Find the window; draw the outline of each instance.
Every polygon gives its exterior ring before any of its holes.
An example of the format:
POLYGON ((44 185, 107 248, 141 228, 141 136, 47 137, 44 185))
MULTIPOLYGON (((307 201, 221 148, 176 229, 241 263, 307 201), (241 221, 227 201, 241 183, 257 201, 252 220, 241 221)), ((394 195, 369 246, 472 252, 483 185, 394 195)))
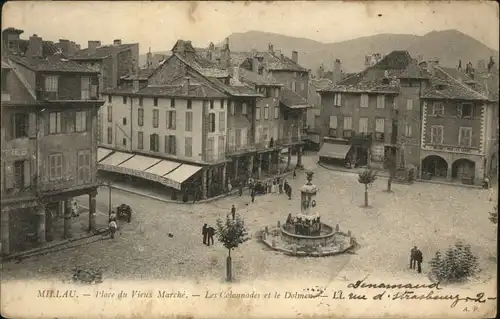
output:
POLYGON ((433 115, 436 116, 443 116, 444 110, 444 106, 442 102, 434 102, 433 105, 433 115))
POLYGON ((159 98, 155 97, 153 99, 153 104, 154 106, 158 106, 158 99, 159 98))
POLYGON ((108 106, 107 109, 107 118, 108 122, 112 122, 112 106, 108 106))
POLYGON ((260 120, 261 116, 261 109, 262 108, 258 107, 256 109, 256 120, 260 120))
POLYGON ((220 109, 224 109, 224 100, 220 100, 220 109))
POLYGON ((334 94, 334 106, 341 106, 342 98, 341 93, 338 93, 334 94))
POLYGON ((333 129, 337 129, 338 121, 337 116, 330 116, 329 123, 329 128, 333 129))
POLYGON ((413 108, 413 100, 411 99, 407 99, 406 102, 406 109, 408 110, 412 110, 413 108))
POLYGON ((462 146, 470 147, 472 143, 472 128, 470 127, 460 127, 459 136, 459 145, 462 146))
POLYGON ((176 128, 176 111, 174 110, 169 110, 166 112, 167 128, 168 129, 175 130, 176 128))
POLYGON ((443 126, 431 126, 431 143, 434 144, 442 144, 443 142, 443 126))
POLYGON ((248 127, 247 129, 246 127, 241 129, 241 144, 242 146, 246 146, 248 143, 248 127))
POLYGON ((229 128, 228 127, 228 132, 227 134, 229 138, 229 144, 230 146, 234 146, 235 144, 235 134, 233 129, 229 128))
POLYGON ((362 94, 360 98, 360 107, 365 108, 367 108, 369 105, 369 98, 368 94, 362 94))
POLYGON ((275 98, 279 98, 280 94, 280 90, 281 89, 278 88, 274 89, 274 96, 275 98))
POLYGON ((386 132, 385 131, 385 119, 383 118, 376 118, 375 127, 375 132, 382 133, 386 132))
POLYGON ((214 139, 213 137, 209 137, 207 140, 207 158, 208 160, 212 160, 213 159, 214 145, 214 139))
POLYGON ((90 99, 90 78, 86 76, 82 76, 84 77, 81 77, 81 96, 82 100, 85 100, 90 99))
POLYGON ((8 189, 16 188, 19 189, 25 189, 31 185, 31 174, 30 161, 26 160, 19 161, 15 161, 12 166, 6 165, 6 169, 7 171, 5 175, 5 188, 8 189))
POLYGON ((241 129, 238 129, 238 127, 235 131, 235 145, 238 149, 241 145, 241 129))
POLYGON ((75 131, 78 132, 86 132, 87 130, 87 112, 85 111, 77 111, 75 115, 75 131))
POLYGON ((378 109, 382 109, 385 108, 385 96, 383 95, 377 95, 377 107, 378 109))
POLYGON ((187 109, 192 109, 192 100, 188 99, 187 102, 187 109))
POLYGON ((269 107, 266 106, 264 109, 264 119, 267 119, 265 120, 269 119, 269 107))
POLYGON ((225 112, 220 112, 219 115, 219 130, 220 132, 224 132, 225 130, 225 112))
POLYGON ((153 124, 152 122, 153 128, 158 128, 159 126, 159 111, 160 110, 156 109, 151 110, 153 111, 153 120, 152 118, 153 124))
POLYGON ((296 92, 296 82, 294 81, 291 82, 291 87, 292 91, 296 92))
POLYGON ((170 106, 171 108, 175 108, 175 99, 172 98, 171 101, 170 106))
POLYGON ((127 144, 127 139, 125 138, 123 138, 122 141, 123 146, 126 146, 127 144))
POLYGON ((305 84, 302 82, 301 81, 300 88, 303 92, 305 89, 305 84))
POLYGON ((165 153, 172 155, 176 155, 176 136, 174 135, 166 135, 165 138, 165 153))
POLYGON ((124 126, 127 125, 127 119, 128 118, 124 117, 122 118, 122 122, 124 126))
POLYGON ((144 110, 143 108, 139 108, 138 111, 138 126, 143 126, 144 124, 144 110))
POLYGON ((138 134, 137 148, 140 150, 142 150, 144 148, 143 133, 144 132, 139 131, 138 134))
POLYGON ((58 77, 56 76, 47 76, 46 75, 44 85, 45 83, 45 91, 48 92, 58 92, 58 77))
POLYGON ((229 107, 230 113, 233 117, 235 114, 235 108, 234 101, 233 103, 229 103, 229 107))
POLYGON ((90 150, 85 150, 83 151, 79 151, 77 156, 78 156, 77 160, 78 184, 83 184, 87 183, 91 181, 91 166, 90 162, 91 154, 90 150))
POLYGON ((185 115, 185 130, 189 132, 192 132, 193 118, 193 112, 186 112, 185 115))
POLYGON ((210 109, 213 110, 214 108, 214 101, 212 100, 209 101, 210 109))
POLYGON ((107 142, 108 144, 112 144, 113 142, 113 138, 112 127, 108 127, 107 130, 107 142))
POLYGON ((352 117, 344 117, 343 122, 343 136, 346 137, 350 137, 352 134, 352 117))
POLYGON ((225 136, 219 136, 218 139, 218 159, 220 160, 224 159, 225 151, 225 136))
POLYGON ((49 155, 49 178, 51 181, 61 179, 63 176, 63 155, 59 153, 55 154, 49 155))
POLYGON ((108 95, 108 103, 112 103, 112 96, 110 95, 108 95))
POLYGON ((49 115, 49 134, 57 134, 61 133, 62 129, 62 113, 60 112, 50 112, 49 115))
POLYGON ((215 118, 215 113, 209 113, 209 132, 213 133, 214 131, 215 133, 215 125, 216 127, 215 118))
POLYGON ((185 137, 185 157, 192 157, 192 137, 185 137))
POLYGON ((280 110, 278 106, 275 106, 274 109, 274 119, 279 119, 280 110))
POLYGON ((404 136, 407 137, 412 137, 412 125, 410 124, 405 124, 404 127, 404 136))
POLYGON ((368 132, 368 118, 364 117, 361 117, 359 120, 359 132, 362 134, 367 134, 368 132))
POLYGON ((127 104, 127 96, 123 96, 122 98, 123 100, 123 104, 127 104))
POLYGON ((473 115, 473 105, 470 103, 462 103, 457 106, 457 116, 460 118, 471 118, 473 115))
POLYGON ((28 137, 29 120, 28 115, 28 114, 23 113, 19 113, 14 115, 14 138, 19 138, 28 137))
POLYGON ((156 152, 160 151, 159 150, 159 138, 158 134, 151 134, 150 137, 150 150, 156 152))
POLYGON ((143 97, 139 97, 139 106, 143 106, 143 97))
POLYGON ((243 101, 242 106, 242 115, 247 115, 248 110, 247 109, 247 103, 244 103, 243 101))

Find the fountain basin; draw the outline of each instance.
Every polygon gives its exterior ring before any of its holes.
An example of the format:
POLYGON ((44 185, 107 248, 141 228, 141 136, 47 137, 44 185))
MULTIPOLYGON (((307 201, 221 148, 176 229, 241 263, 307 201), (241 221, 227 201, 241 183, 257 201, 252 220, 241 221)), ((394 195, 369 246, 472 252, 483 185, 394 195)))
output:
POLYGON ((326 246, 334 241, 335 232, 333 228, 327 224, 321 223, 321 230, 320 234, 316 235, 301 235, 297 234, 287 231, 285 225, 280 227, 282 238, 282 240, 290 244, 293 244, 301 246, 314 246, 319 245, 326 246))

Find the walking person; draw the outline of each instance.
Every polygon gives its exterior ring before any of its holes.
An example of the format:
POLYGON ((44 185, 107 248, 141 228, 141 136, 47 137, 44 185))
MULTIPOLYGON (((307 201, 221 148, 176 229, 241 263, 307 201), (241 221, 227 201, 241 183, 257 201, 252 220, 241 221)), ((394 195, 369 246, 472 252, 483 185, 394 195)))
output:
POLYGON ((240 181, 239 190, 239 196, 242 196, 243 192, 243 186, 241 182, 240 181))
POLYGON ((416 263, 416 251, 418 250, 416 246, 415 246, 411 249, 410 256, 410 269, 415 269, 416 263))
POLYGON ((231 212, 232 217, 233 221, 235 219, 236 209, 234 205, 232 205, 231 212))
POLYGON ((116 222, 115 220, 111 220, 109 223, 110 238, 113 239, 114 239, 115 234, 118 227, 116 222))
POLYGON ((215 233, 215 229, 211 226, 207 228, 207 236, 208 234, 207 242, 207 246, 210 246, 210 242, 213 246, 214 244, 214 239, 213 237, 215 233))
POLYGON ((296 174, 296 168, 294 168, 293 173, 293 177, 295 180, 296 174))
POLYGON ((203 242, 203 244, 207 244, 208 230, 207 224, 205 223, 202 228, 203 242))
POLYGON ((291 199, 292 189, 290 185, 288 188, 288 195, 290 201, 291 199))
POLYGON ((252 204, 255 200, 255 189, 252 189, 251 192, 251 196, 252 204))
POLYGON ((418 249, 417 248, 415 255, 415 257, 417 265, 417 272, 420 273, 422 272, 421 265, 423 261, 423 256, 422 252, 418 249))

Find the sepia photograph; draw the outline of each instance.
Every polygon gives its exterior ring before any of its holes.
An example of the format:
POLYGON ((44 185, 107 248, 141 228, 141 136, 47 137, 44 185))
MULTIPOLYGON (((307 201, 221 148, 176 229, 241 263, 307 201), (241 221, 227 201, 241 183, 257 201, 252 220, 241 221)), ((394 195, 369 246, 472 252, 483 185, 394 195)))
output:
POLYGON ((499 85, 499 5, 493 1, 101 1, 10 1, 2 5, 1 56, 1 281, 0 314, 7 318, 434 318, 485 318, 497 316, 499 85))

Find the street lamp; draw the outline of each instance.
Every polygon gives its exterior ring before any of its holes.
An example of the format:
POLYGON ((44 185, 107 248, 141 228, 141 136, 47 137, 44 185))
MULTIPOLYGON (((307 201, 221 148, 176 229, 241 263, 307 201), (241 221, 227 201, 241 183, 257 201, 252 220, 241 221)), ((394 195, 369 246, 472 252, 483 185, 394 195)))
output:
POLYGON ((112 184, 111 181, 109 181, 107 182, 108 190, 108 195, 109 193, 108 202, 108 215, 111 216, 112 211, 112 207, 111 192, 112 186, 111 188, 112 184))

